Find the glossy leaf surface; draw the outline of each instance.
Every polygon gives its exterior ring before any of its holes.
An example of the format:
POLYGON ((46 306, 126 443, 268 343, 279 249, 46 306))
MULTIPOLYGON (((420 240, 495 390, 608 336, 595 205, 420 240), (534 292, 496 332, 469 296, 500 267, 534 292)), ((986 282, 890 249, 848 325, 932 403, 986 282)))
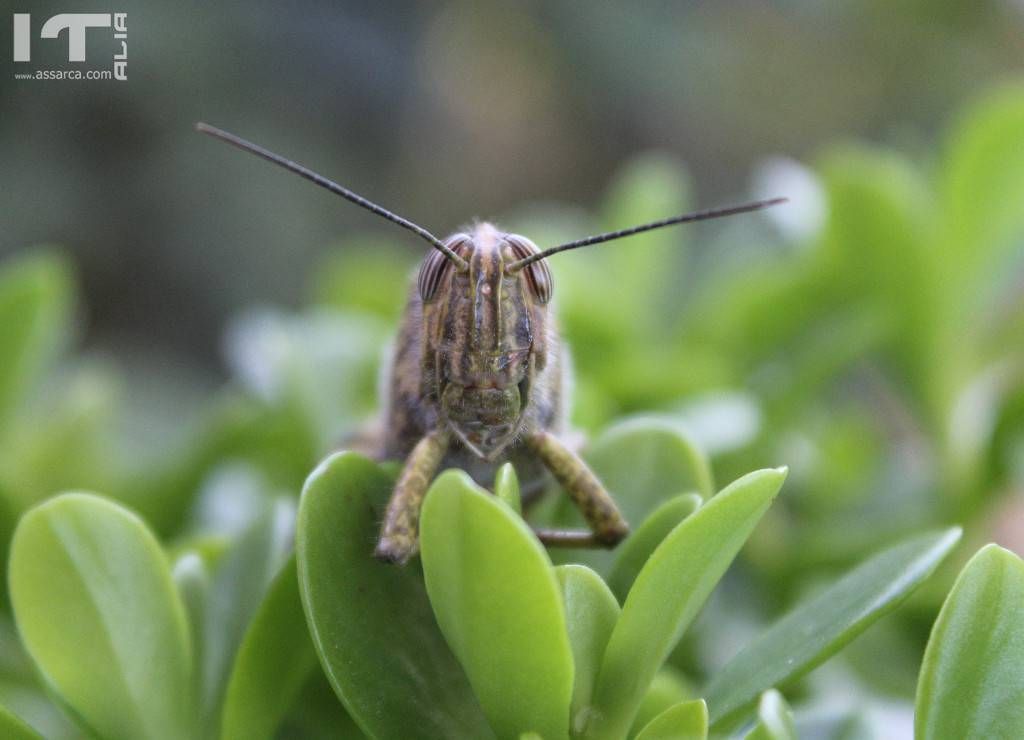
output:
POLYGON ((883 615, 891 611, 932 573, 958 542, 961 530, 956 528, 915 537, 878 553, 808 600, 798 605, 744 649, 716 674, 707 686, 704 695, 708 702, 713 728, 728 728, 741 718, 763 691, 803 675, 843 647, 883 615))
POLYGON ((919 681, 916 704, 915 735, 921 740, 958 737, 969 738, 1012 738, 1024 736, 1024 564, 1018 556, 996 545, 990 545, 981 549, 966 565, 951 590, 933 628, 926 651, 919 681))
POLYGON ((116 504, 97 496, 77 493, 60 495, 34 508, 23 517, 14 535, 10 568, 11 595, 18 627, 27 649, 44 676, 91 728, 107 738, 157 738, 190 736, 194 712, 191 672, 191 646, 185 612, 171 577, 169 565, 154 536, 137 516, 116 504))
POLYGON ((304 488, 299 510, 296 539, 299 586, 306 618, 322 668, 354 720, 369 736, 384 738, 488 737, 491 733, 465 675, 436 625, 422 580, 414 562, 402 568, 377 561, 372 554, 384 508, 394 479, 372 462, 356 454, 345 452, 330 456, 311 474, 304 488))
POLYGON ((778 492, 786 476, 785 469, 768 469, 751 473, 735 481, 675 528, 657 548, 637 577, 623 606, 622 614, 612 634, 602 665, 594 698, 594 713, 587 728, 587 736, 593 738, 620 738, 626 733, 653 678, 730 564, 778 492))
POLYGON ((439 476, 426 495, 421 522, 421 550, 426 587, 441 630, 465 670, 495 733, 503 739, 533 730, 548 740, 568 737, 573 684, 573 660, 560 589, 548 556, 532 532, 513 510, 476 485, 462 471, 448 471, 439 476))

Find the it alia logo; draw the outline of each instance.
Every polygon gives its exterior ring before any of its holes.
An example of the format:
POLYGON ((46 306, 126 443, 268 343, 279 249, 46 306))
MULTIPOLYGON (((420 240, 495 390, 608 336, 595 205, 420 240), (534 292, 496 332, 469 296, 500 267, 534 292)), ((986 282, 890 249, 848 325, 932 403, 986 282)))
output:
MULTIPOLYGON (((86 62, 86 34, 89 29, 113 29, 113 37, 116 43, 113 59, 113 78, 119 80, 127 80, 127 13, 61 13, 48 18, 42 25, 39 32, 39 39, 58 39, 62 32, 66 32, 68 62, 86 62)), ((13 61, 19 63, 31 62, 32 54, 32 21, 30 13, 14 13, 13 18, 13 61)))

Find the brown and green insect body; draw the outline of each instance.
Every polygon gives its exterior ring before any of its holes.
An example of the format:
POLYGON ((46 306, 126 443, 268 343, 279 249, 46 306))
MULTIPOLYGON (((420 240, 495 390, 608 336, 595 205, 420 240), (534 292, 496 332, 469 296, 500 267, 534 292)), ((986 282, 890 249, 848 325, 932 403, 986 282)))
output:
POLYGON ((445 244, 466 263, 463 270, 439 252, 430 253, 422 264, 405 312, 390 373, 383 456, 408 460, 386 514, 377 553, 383 558, 401 560, 416 549, 414 525, 425 488, 436 469, 455 467, 465 470, 480 484, 490 486, 499 465, 511 460, 527 493, 543 487, 548 467, 576 500, 587 504, 580 507, 600 540, 612 545, 624 536, 628 528, 611 499, 583 463, 551 435, 564 429, 563 353, 551 311, 552 278, 543 260, 515 269, 513 264, 540 251, 525 237, 503 233, 484 222, 468 233, 455 234, 445 244), (443 459, 437 460, 437 451, 444 448, 443 459))
POLYGON ((541 250, 525 237, 504 233, 486 222, 441 241, 426 230, 306 168, 236 136, 200 123, 196 129, 279 165, 420 236, 434 247, 422 263, 405 308, 387 378, 387 395, 381 439, 374 450, 380 457, 403 459, 404 464, 387 507, 375 553, 381 559, 402 564, 417 551, 420 508, 428 487, 440 468, 461 467, 482 485, 490 486, 500 464, 513 462, 525 494, 542 488, 550 472, 580 510, 591 531, 537 531, 542 541, 552 545, 615 546, 628 532, 628 526, 600 480, 560 438, 565 418, 565 360, 552 313, 553 282, 545 258, 562 251, 588 246, 666 226, 747 212, 783 202, 776 199, 693 213, 587 238, 541 250))

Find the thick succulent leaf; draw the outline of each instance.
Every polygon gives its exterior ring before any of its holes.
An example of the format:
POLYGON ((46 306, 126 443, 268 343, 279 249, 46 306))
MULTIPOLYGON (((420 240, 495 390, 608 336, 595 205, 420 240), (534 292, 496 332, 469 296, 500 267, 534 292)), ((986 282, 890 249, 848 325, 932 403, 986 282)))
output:
MULTIPOLYGON (((184 607, 190 630, 192 646, 193 665, 201 665, 204 639, 204 624, 210 585, 210 577, 205 563, 199 553, 190 549, 175 560, 172 569, 172 578, 184 607)), ((198 689, 200 676, 199 671, 194 671, 193 678, 198 689)))
MULTIPOLYGON (((0 481, 0 573, 6 573, 9 553, 9 544, 18 519, 18 507, 11 494, 4 484, 0 481)), ((8 591, 6 581, 0 585, 0 606, 8 609, 8 591)))
POLYGON ((0 356, 3 360, 0 364, 0 419, 1 421, 31 383, 37 381, 41 372, 63 340, 68 328, 73 291, 67 263, 57 256, 43 253, 24 257, 5 263, 0 275, 0 356))
POLYGON ((5 707, 0 704, 0 736, 8 740, 38 740, 42 737, 29 726, 5 707))
POLYGON ((509 507, 474 484, 463 471, 448 471, 439 476, 426 495, 421 518, 421 554, 427 591, 441 630, 465 670, 493 730, 503 739, 534 730, 547 740, 567 738, 573 686, 573 660, 560 589, 548 556, 531 530, 509 507))
POLYGON ((361 731, 338 698, 324 673, 317 667, 303 686, 273 738, 301 738, 305 740, 360 740, 369 737, 361 731))
POLYGON ((313 268, 311 276, 310 293, 313 302, 349 314, 367 314, 380 317, 391 326, 397 324, 406 299, 408 276, 415 263, 415 253, 397 250, 394 240, 377 233, 357 233, 345 236, 344 244, 326 253, 313 268))
POLYGON ((47 387, 46 392, 32 395, 32 401, 16 419, 20 423, 7 434, 0 449, 0 469, 5 490, 1 491, 15 510, 21 512, 59 491, 90 489, 106 491, 115 484, 111 421, 116 403, 115 380, 109 370, 94 363, 83 363, 61 375, 60 380, 47 387))
POLYGON ((48 694, 19 638, 13 617, 0 616, 0 706, 48 740, 78 740, 83 732, 73 724, 69 717, 48 694))
POLYGON ((495 495, 518 514, 522 514, 522 505, 518 478, 511 463, 505 463, 498 470, 495 476, 494 487, 495 495))
POLYGON ((651 513, 648 517, 616 550, 614 563, 608 576, 608 585, 619 600, 624 601, 637 575, 657 547, 678 524, 700 507, 702 500, 698 494, 683 494, 665 502, 651 513))
MULTIPOLYGON (((794 722, 797 738, 816 738, 832 740, 874 740, 885 735, 885 731, 891 728, 894 716, 883 711, 873 714, 861 704, 855 709, 837 707, 836 709, 802 713, 794 718, 794 722)), ((901 721, 900 728, 906 727, 910 724, 901 721)), ((908 732, 901 734, 905 737, 911 736, 908 732)))
POLYGON ((656 675, 642 701, 638 710, 629 734, 632 737, 642 729, 652 720, 666 710, 675 705, 694 698, 694 691, 689 685, 684 676, 670 666, 665 666, 656 675))
POLYGON ((694 490, 706 498, 714 494, 714 484, 709 459, 676 425, 662 419, 641 417, 616 424, 599 436, 587 450, 585 457, 609 489, 620 496, 624 513, 638 523, 665 498, 679 491, 694 490))
POLYGON ((796 740, 797 736, 792 713, 781 694, 773 689, 762 693, 758 706, 758 720, 756 725, 746 736, 746 740, 796 740))
MULTIPOLYGON (((620 360, 627 357, 637 344, 613 340, 626 336, 647 338, 674 318, 664 310, 663 298, 677 291, 677 269, 685 252, 686 233, 669 233, 655 230, 636 237, 639 242, 631 255, 620 250, 592 250, 590 254, 579 252, 566 253, 559 268, 558 280, 561 314, 567 333, 574 341, 574 356, 583 378, 597 379, 605 393, 634 397, 644 384, 636 383, 637 374, 620 376, 620 360), (666 264, 673 264, 674 270, 664 270, 666 264)), ((684 166, 663 154, 644 154, 627 163, 613 181, 603 219, 609 229, 624 223, 642 223, 663 217, 657 214, 684 212, 690 198, 684 166)), ((528 232, 534 237, 543 236, 543 223, 539 223, 528 232)))
POLYGON ((295 315, 263 309, 250 312, 234 321, 229 328, 226 339, 227 358, 235 374, 253 394, 273 404, 287 404, 297 409, 315 433, 320 445, 329 445, 352 432, 360 419, 374 409, 379 350, 387 335, 385 325, 374 317, 353 312, 313 311, 295 315))
MULTIPOLYGON (((713 494, 713 482, 709 461, 700 449, 671 422, 651 417, 640 417, 616 424, 597 437, 582 455, 614 498, 631 527, 638 527, 659 504, 682 491, 697 491, 706 498, 713 494)), ((557 554, 558 559, 587 564, 602 575, 608 572, 615 556, 610 551, 572 550, 565 555, 557 554)), ((561 526, 578 525, 581 519, 566 495, 558 502, 554 522, 561 526)))
MULTIPOLYGON (((608 188, 601 214, 609 228, 620 228, 616 224, 640 224, 662 218, 661 214, 684 212, 692 201, 691 182, 684 164, 670 154, 663 152, 645 152, 631 158, 616 172, 608 188)), ((619 286, 628 279, 625 296, 636 299, 636 293, 649 288, 659 266, 671 264, 680 270, 690 233, 675 234, 657 230, 638 235, 633 245, 638 253, 632 255, 619 251, 607 251, 599 257, 609 269, 601 274, 613 285, 619 286)), ((584 283, 595 276, 581 275, 584 283)), ((608 301, 612 313, 616 302, 608 301)))
POLYGON ((238 647, 253 616, 259 607, 267 588, 287 558, 294 525, 294 506, 291 501, 281 499, 270 506, 240 535, 219 560, 209 588, 203 629, 202 674, 202 692, 204 723, 211 728, 216 726, 223 695, 238 647))
POLYGON ((189 737, 195 712, 191 678, 191 646, 185 612, 158 542, 140 519, 119 505, 90 494, 64 494, 35 507, 23 517, 13 537, 10 573, 11 596, 18 627, 28 651, 49 684, 90 727, 105 738, 144 738, 189 737))
POLYGON ((709 705, 713 729, 728 729, 741 720, 762 692, 800 677, 834 654, 882 616, 891 611, 927 578, 951 551, 960 538, 960 529, 954 528, 915 537, 891 547, 872 557, 814 596, 796 607, 745 648, 715 675, 703 693, 709 705))
POLYGON ((804 337, 804 344, 819 344, 809 356, 801 346, 790 350, 801 355, 802 377, 787 400, 797 409, 816 401, 801 394, 801 387, 818 388, 822 379, 833 377, 845 366, 858 361, 881 340, 887 340, 886 351, 894 357, 894 370, 907 375, 911 392, 924 395, 922 402, 936 401, 930 394, 940 392, 934 377, 946 371, 935 359, 940 348, 938 332, 942 329, 945 294, 938 289, 935 255, 935 221, 927 185, 917 170, 904 157, 867 148, 843 146, 830 154, 824 168, 830 206, 821 264, 831 284, 827 299, 835 313, 829 333, 804 337), (850 309, 855 300, 868 308, 850 309))
POLYGON ((637 734, 635 740, 706 740, 708 730, 708 713, 706 703, 699 699, 677 704, 667 709, 652 720, 637 734))
POLYGON ((384 508, 395 480, 378 466, 357 454, 345 452, 330 456, 309 477, 302 493, 296 535, 296 550, 300 593, 308 625, 322 668, 353 719, 368 736, 380 738, 488 737, 492 734, 466 678, 435 622, 420 573, 412 564, 402 567, 378 562, 372 554, 384 508))
POLYGON ((221 737, 225 740, 272 737, 275 731, 312 672, 318 668, 317 659, 306 625, 299 593, 296 564, 293 557, 287 561, 271 585, 267 595, 249 626, 236 657, 225 697, 221 737))
POLYGON ((1024 565, 1024 561, 1009 551, 994 545, 988 545, 980 550, 965 566, 949 594, 934 625, 924 657, 916 700, 915 735, 919 740, 946 738, 1024 738, 1024 565))
POLYGON ((748 474, 734 482, 674 529, 657 548, 641 571, 628 595, 606 651, 594 696, 594 709, 585 734, 591 738, 620 738, 625 735, 653 678, 730 564, 778 492, 786 476, 786 469, 768 469, 748 474))
POLYGON ((992 92, 963 119, 953 133, 944 175, 946 201, 944 210, 951 230, 950 248, 944 252, 946 259, 955 259, 955 269, 961 269, 990 256, 995 247, 1012 247, 1015 243, 1010 238, 1024 227, 1024 217, 1019 206, 1024 196, 1024 150, 1020 145, 1024 132, 1024 87, 1018 84, 1003 87, 992 92))
MULTIPOLYGON (((74 725, 71 721, 46 694, 45 689, 39 685, 39 681, 8 676, 4 676, 0 681, 0 704, 12 715, 49 740, 78 740, 82 735, 82 729, 74 725)), ((6 737, 1 730, 0 737, 6 737)), ((1 729, 4 723, 0 722, 1 729)))
POLYGON ((574 688, 570 714, 573 730, 581 730, 586 721, 586 711, 590 702, 600 665, 608 640, 621 612, 619 603, 599 575, 584 565, 562 565, 555 569, 562 591, 569 637, 575 667, 574 688))

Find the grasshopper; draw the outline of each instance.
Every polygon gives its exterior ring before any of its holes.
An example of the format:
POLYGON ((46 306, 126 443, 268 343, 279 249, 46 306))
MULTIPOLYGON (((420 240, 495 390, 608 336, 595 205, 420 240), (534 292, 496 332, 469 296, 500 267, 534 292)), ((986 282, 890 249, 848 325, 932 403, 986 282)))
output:
POLYGON ((430 483, 440 468, 455 467, 465 470, 481 485, 491 486, 498 466, 512 461, 527 496, 542 490, 549 472, 581 511, 590 531, 537 529, 539 540, 550 546, 614 547, 630 530, 610 494, 582 459, 563 440, 566 412, 566 357, 552 313, 552 278, 546 259, 559 252, 593 245, 668 226, 748 212, 785 202, 783 197, 691 213, 582 239, 541 250, 526 237, 504 232, 486 221, 441 240, 427 230, 303 166, 220 129, 199 122, 197 130, 278 165, 419 236, 433 248, 421 264, 409 294, 388 373, 382 432, 372 450, 378 458, 405 460, 387 507, 374 553, 380 560, 401 564, 417 553, 420 507, 430 483))

